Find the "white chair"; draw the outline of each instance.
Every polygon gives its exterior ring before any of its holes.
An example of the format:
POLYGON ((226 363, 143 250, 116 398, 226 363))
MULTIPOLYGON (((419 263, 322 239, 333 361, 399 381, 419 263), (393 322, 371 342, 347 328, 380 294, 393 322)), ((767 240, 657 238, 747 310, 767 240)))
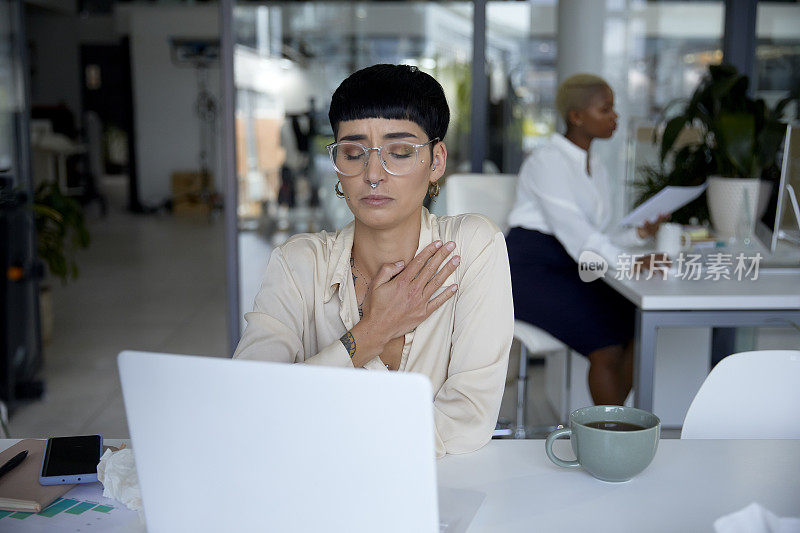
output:
POLYGON ((800 439, 800 351, 795 350, 748 351, 731 355, 721 361, 711 372, 701 386, 686 414, 681 435, 681 439, 800 439))
POLYGON ((520 341, 520 362, 518 380, 516 415, 516 423, 514 433, 514 438, 526 438, 525 415, 525 410, 527 395, 527 365, 529 354, 546 356, 560 352, 565 352, 562 385, 561 405, 559 407, 559 422, 566 422, 569 412, 569 405, 571 374, 571 350, 565 345, 545 331, 521 320, 515 320, 514 327, 514 337, 520 341))
POLYGON ((508 230, 507 219, 515 200, 517 176, 509 174, 452 174, 446 178, 444 192, 445 211, 449 216, 464 213, 477 213, 485 215, 494 221, 504 233, 508 230))
MULTIPOLYGON (((452 174, 446 178, 446 186, 444 202, 446 214, 477 213, 485 215, 494 221, 504 233, 508 230, 507 219, 513 205, 516 195, 517 176, 509 174, 452 174)), ((559 411, 560 422, 564 422, 568 413, 567 401, 570 378, 570 356, 568 347, 543 330, 525 322, 515 320, 514 337, 520 341, 521 347, 516 412, 516 420, 513 436, 517 438, 526 438, 525 411, 527 386, 527 364, 529 355, 548 355, 553 353, 566 351, 565 364, 565 391, 559 411)), ((512 434, 511 430, 496 430, 496 436, 512 434)))

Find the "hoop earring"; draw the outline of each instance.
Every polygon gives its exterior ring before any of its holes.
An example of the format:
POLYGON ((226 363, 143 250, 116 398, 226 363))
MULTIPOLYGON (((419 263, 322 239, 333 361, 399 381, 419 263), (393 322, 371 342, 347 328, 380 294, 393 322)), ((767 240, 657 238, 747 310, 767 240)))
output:
POLYGON ((337 197, 343 199, 345 198, 345 194, 341 191, 340 186, 341 182, 337 180, 337 182, 334 186, 334 190, 337 197))
POLYGON ((437 180, 436 182, 429 184, 428 190, 428 194, 431 199, 433 199, 437 197, 440 193, 441 187, 437 180))

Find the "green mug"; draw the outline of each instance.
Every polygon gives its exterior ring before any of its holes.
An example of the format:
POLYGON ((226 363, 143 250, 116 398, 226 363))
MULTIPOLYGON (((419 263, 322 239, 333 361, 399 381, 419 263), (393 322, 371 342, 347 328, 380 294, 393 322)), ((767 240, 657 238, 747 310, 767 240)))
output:
POLYGON ((601 405, 577 409, 570 414, 568 428, 557 429, 549 434, 545 443, 547 455, 556 465, 567 468, 581 467, 595 477, 603 481, 616 482, 627 481, 645 469, 651 462, 656 452, 660 435, 661 423, 658 417, 649 412, 631 407, 601 405), (566 461, 557 457, 552 450, 554 441, 561 436, 569 436, 577 461, 566 461))

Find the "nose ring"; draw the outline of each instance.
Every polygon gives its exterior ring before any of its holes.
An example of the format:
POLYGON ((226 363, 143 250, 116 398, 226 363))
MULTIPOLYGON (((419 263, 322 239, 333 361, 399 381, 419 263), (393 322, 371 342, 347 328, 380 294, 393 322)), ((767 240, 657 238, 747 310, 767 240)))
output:
POLYGON ((370 186, 373 190, 374 189, 378 186, 379 182, 370 182, 370 186))

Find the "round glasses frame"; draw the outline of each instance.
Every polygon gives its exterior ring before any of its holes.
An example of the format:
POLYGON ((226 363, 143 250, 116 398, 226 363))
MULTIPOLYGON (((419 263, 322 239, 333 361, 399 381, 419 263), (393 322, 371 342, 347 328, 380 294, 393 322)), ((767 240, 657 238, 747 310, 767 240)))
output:
POLYGON ((429 144, 439 142, 440 138, 436 137, 424 143, 420 144, 400 140, 391 142, 391 144, 402 144, 414 148, 414 153, 415 159, 407 171, 398 173, 389 169, 383 155, 383 145, 375 147, 367 147, 360 143, 352 141, 335 142, 326 146, 332 165, 337 173, 350 177, 360 175, 366 168, 372 151, 377 151, 381 165, 386 172, 392 175, 400 176, 410 174, 419 161, 419 150, 429 144), (363 149, 365 156, 363 160, 363 167, 358 172, 352 173, 345 173, 336 165, 335 158, 335 150, 342 145, 353 145, 358 146, 363 149))

